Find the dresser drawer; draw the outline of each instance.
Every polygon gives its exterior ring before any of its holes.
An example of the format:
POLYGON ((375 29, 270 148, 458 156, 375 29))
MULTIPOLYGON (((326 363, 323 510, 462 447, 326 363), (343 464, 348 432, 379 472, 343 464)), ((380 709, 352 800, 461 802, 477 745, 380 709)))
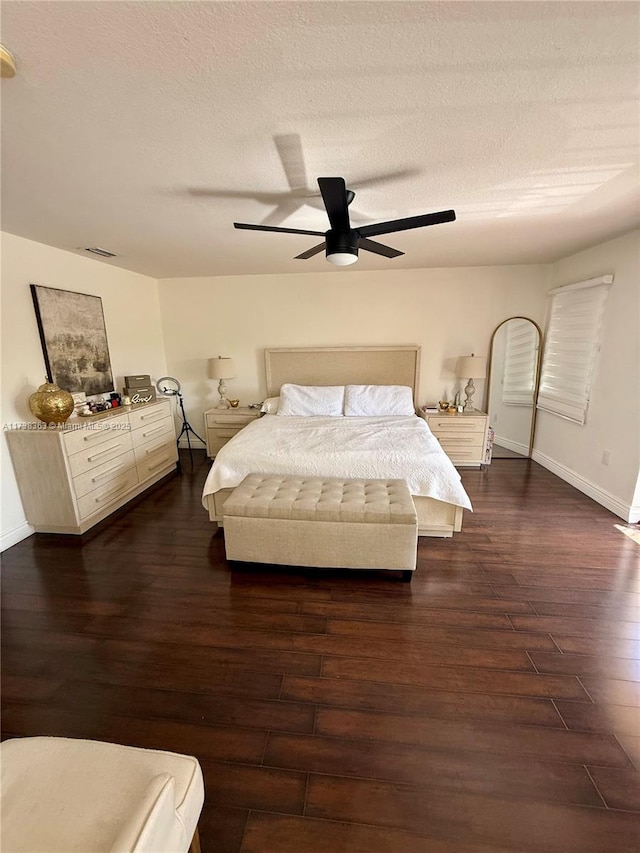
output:
POLYGON ((178 458, 177 445, 175 440, 171 439, 171 441, 167 442, 148 454, 142 454, 140 449, 136 450, 136 455, 138 478, 141 483, 158 474, 162 469, 174 464, 178 458))
POLYGON ((429 417, 428 424, 433 433, 439 435, 446 433, 479 433, 483 434, 485 430, 486 418, 481 417, 477 418, 473 417, 457 417, 453 415, 449 417, 429 417))
POLYGON ((116 458, 126 452, 132 450, 132 440, 129 432, 119 431, 103 434, 101 443, 85 447, 79 452, 69 456, 69 465, 72 477, 76 477, 116 458))
POLYGON ((237 414, 226 414, 230 410, 224 410, 224 414, 218 414, 210 411, 206 413, 206 425, 208 428, 221 427, 235 427, 237 429, 245 426, 256 419, 257 415, 239 413, 237 414))
POLYGON ((127 451, 111 461, 107 462, 73 478, 73 484, 76 497, 80 498, 97 488, 106 487, 113 481, 124 471, 134 468, 136 462, 133 451, 127 451))
POLYGON ((468 448, 457 446, 449 448, 443 446, 443 448, 453 463, 457 465, 467 462, 470 464, 480 464, 482 461, 482 447, 472 448, 468 448))
POLYGON ((138 446, 134 445, 135 463, 143 463, 151 456, 157 453, 161 450, 168 448, 175 451, 175 458, 177 458, 177 443, 172 430, 170 435, 164 434, 158 436, 138 446))
POLYGON ((438 435, 437 437, 441 445, 445 451, 452 450, 459 448, 476 448, 479 452, 483 446, 483 434, 458 435, 458 436, 449 434, 447 435, 438 435))
POLYGON ((64 432, 63 440, 68 454, 74 454, 86 449, 129 433, 131 428, 127 417, 123 415, 96 421, 64 432))
POLYGON ((163 402, 155 405, 150 405, 135 409, 130 410, 129 415, 129 419, 132 430, 137 430, 138 428, 145 427, 164 418, 170 417, 171 413, 170 409, 167 403, 163 402))
POLYGON ((126 494, 138 485, 138 475, 135 467, 116 473, 108 484, 95 489, 78 500, 78 509, 80 520, 85 519, 112 503, 119 503, 126 494))
POLYGON ((231 430, 207 429, 207 449, 209 456, 215 456, 220 449, 234 436, 240 431, 238 430, 231 430))
POLYGON ((160 439, 165 439, 170 436, 175 439, 175 431, 173 417, 166 417, 165 411, 165 417, 156 421, 152 421, 133 431, 132 436, 133 444, 134 448, 140 447, 144 445, 148 442, 158 441, 160 439))

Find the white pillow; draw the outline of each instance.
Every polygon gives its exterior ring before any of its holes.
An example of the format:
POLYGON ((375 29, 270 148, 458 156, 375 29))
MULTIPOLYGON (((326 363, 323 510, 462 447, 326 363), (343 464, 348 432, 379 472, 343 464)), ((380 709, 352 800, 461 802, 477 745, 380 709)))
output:
POLYGON ((280 399, 281 397, 278 396, 265 399, 261 407, 261 412, 268 414, 273 414, 277 413, 280 399))
POLYGON ((344 386, 304 386, 287 383, 280 388, 280 401, 277 412, 277 416, 326 416, 341 417, 343 413, 344 386))
POLYGON ((346 385, 345 394, 344 412, 345 416, 410 416, 415 415, 415 409, 412 390, 409 386, 391 385, 346 385))

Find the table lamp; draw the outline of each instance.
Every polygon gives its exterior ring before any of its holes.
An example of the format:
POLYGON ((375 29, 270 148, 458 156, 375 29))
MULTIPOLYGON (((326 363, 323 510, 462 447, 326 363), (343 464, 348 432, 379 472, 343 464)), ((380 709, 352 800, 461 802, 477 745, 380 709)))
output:
POLYGON ((474 379, 484 379, 486 376, 486 358, 476 356, 472 353, 471 356, 466 356, 458 358, 456 373, 459 378, 467 378, 468 382, 464 389, 466 396, 464 404, 464 411, 469 412, 474 410, 472 398, 475 391, 474 379))
POLYGON ((229 408, 229 404, 226 398, 227 389, 225 380, 235 377, 233 362, 230 357, 219 357, 209 359, 209 378, 219 380, 218 391, 220 399, 217 409, 225 409, 229 408))

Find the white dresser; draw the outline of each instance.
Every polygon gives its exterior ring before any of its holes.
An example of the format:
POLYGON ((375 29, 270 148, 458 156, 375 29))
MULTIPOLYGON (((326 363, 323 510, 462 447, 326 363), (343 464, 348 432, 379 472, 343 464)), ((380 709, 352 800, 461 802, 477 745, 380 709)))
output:
POLYGON ((23 428, 7 430, 6 435, 19 489, 28 522, 39 532, 81 534, 175 469, 177 458, 176 436, 171 404, 165 400, 148 404, 115 409, 97 417, 73 419, 53 430, 41 423, 22 424, 23 428))
POLYGON ((205 412, 205 420, 207 453, 208 457, 215 457, 221 447, 225 444, 245 426, 260 416, 260 411, 246 407, 236 407, 238 408, 221 409, 213 408, 205 412))
POLYGON ((484 463, 488 426, 488 415, 480 411, 474 410, 470 412, 454 413, 422 414, 432 432, 438 439, 443 449, 457 467, 479 467, 484 463))

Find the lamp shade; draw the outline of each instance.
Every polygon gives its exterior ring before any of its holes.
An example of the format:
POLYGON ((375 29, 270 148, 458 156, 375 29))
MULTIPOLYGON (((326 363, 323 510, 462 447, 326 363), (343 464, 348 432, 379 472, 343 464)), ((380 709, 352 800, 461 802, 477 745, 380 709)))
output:
POLYGON ((472 355, 458 358, 456 372, 458 377, 463 378, 484 379, 486 376, 486 358, 472 355))
POLYGON ((209 358, 209 378, 214 379, 230 379, 235 377, 233 362, 231 358, 225 357, 209 358))

